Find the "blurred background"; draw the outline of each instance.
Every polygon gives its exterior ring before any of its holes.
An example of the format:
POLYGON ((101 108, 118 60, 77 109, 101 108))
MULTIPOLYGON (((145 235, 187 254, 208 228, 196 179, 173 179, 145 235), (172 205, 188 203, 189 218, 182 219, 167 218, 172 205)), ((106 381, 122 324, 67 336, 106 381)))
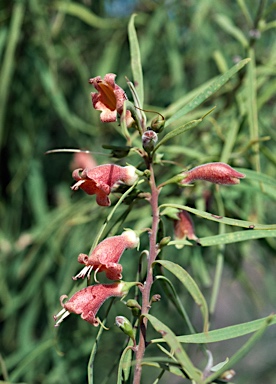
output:
MULTIPOLYGON (((276 67, 276 2, 267 0, 210 0, 164 1, 141 0, 71 1, 21 0, 0 2, 0 169, 1 175, 0 220, 0 377, 3 382, 36 384, 87 383, 87 363, 98 330, 72 314, 56 331, 52 316, 60 310, 59 297, 77 288, 71 277, 79 271, 76 255, 87 252, 110 210, 97 206, 93 197, 86 196, 80 191, 72 196, 72 153, 43 154, 51 148, 77 148, 106 153, 93 156, 98 165, 110 162, 139 164, 139 157, 116 160, 110 158, 110 151, 102 149, 102 145, 126 145, 125 140, 117 124, 102 124, 91 103, 89 78, 108 73, 117 73, 116 82, 128 93, 125 77, 132 78, 127 30, 131 14, 136 13, 135 23, 140 44, 145 90, 145 108, 161 112, 167 117, 190 100, 202 86, 231 67, 242 58, 250 57, 252 66, 244 69, 202 106, 185 117, 186 121, 200 117, 216 104, 216 111, 193 131, 179 137, 163 150, 165 161, 177 161, 170 167, 156 166, 160 182, 184 168, 210 161, 224 160, 234 166, 259 171, 275 179, 276 67)), ((224 249, 185 247, 180 251, 169 247, 162 257, 178 262, 192 274, 208 301, 212 295, 213 278, 219 251, 224 253, 224 266, 220 291, 211 319, 211 330, 267 316, 275 310, 276 295, 275 284, 275 238, 269 238, 227 245, 224 249)), ((260 186, 257 182, 246 180, 234 188, 224 188, 219 195, 213 186, 199 185, 184 192, 169 186, 167 192, 172 201, 217 213, 222 204, 226 216, 268 224, 275 224, 275 185, 260 186)), ((275 383, 276 331, 272 326, 244 360, 234 367, 237 375, 233 382, 241 384, 275 383)), ((114 325, 114 317, 119 314, 130 316, 123 304, 117 301, 108 317, 109 332, 105 332, 97 354, 95 383, 116 383, 116 365, 114 361, 124 347, 125 337, 114 325)), ((114 222, 107 228, 106 235, 120 234, 124 227, 141 228, 150 225, 149 206, 138 201, 138 209, 131 210, 131 204, 121 207, 114 222)), ((165 300, 153 308, 153 314, 158 316, 178 334, 190 333, 172 305, 165 300)), ((247 338, 209 345, 216 364, 232 355, 247 338)), ((194 217, 197 237, 211 236, 219 232, 218 224, 194 217)), ((135 279, 137 265, 131 250, 122 259, 126 280, 135 279)), ((200 329, 199 314, 188 294, 184 292, 180 296, 194 324, 200 329)), ((195 347, 187 346, 187 351, 202 370, 206 363, 195 347)), ((152 383, 159 372, 146 368, 143 384, 152 383)), ((163 217, 166 235, 173 235, 171 220, 163 217)), ((166 374, 160 383, 178 383, 180 379, 166 374)), ((155 285, 155 291, 162 294, 162 287, 155 285)), ((142 247, 147 245, 146 235, 142 240, 142 247)), ((103 317, 108 303, 99 313, 103 317)))

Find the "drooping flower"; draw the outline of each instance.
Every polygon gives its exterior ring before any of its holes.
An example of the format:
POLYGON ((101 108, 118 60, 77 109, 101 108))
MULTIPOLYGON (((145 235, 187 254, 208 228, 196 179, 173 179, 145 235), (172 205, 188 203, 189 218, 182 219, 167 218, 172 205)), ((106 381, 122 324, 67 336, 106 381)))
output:
POLYGON ((204 180, 212 183, 226 185, 230 185, 239 184, 241 178, 245 178, 245 175, 237 171, 227 164, 220 162, 215 162, 211 163, 207 163, 196 167, 183 174, 184 177, 181 184, 188 184, 193 182, 196 180, 204 180))
POLYGON ((97 273, 104 272, 106 273, 106 277, 111 280, 120 280, 122 277, 122 265, 118 263, 122 255, 125 250, 137 247, 139 243, 139 238, 134 231, 130 230, 126 230, 120 235, 107 238, 97 245, 96 247, 89 256, 85 254, 80 254, 78 257, 78 262, 86 266, 72 279, 84 278, 85 276, 89 277, 93 269, 97 273))
POLYGON ((175 239, 180 240, 188 238, 189 240, 193 240, 198 242, 199 238, 195 235, 194 226, 191 217, 187 211, 183 210, 178 213, 179 220, 174 220, 174 231, 175 239))
POLYGON ((79 189, 79 188, 83 189, 86 193, 91 195, 96 194, 96 200, 99 206, 108 206, 111 204, 110 200, 108 196, 111 192, 111 189, 117 184, 121 182, 127 185, 133 185, 138 178, 135 167, 131 166, 122 167, 117 165, 111 164, 107 164, 105 165, 101 165, 91 169, 87 168, 83 170, 84 169, 78 169, 74 170, 72 176, 77 182, 70 188, 75 191, 79 189))
POLYGON ((102 284, 92 285, 82 289, 74 294, 66 303, 62 302, 68 297, 65 295, 60 296, 60 303, 63 308, 58 314, 53 317, 56 322, 56 327, 71 313, 79 314, 83 320, 84 320, 95 326, 98 326, 99 320, 96 316, 97 313, 102 304, 110 297, 122 297, 126 295, 128 291, 133 285, 137 285, 139 283, 130 283, 121 281, 111 284, 102 284))
MULTIPOLYGON (((91 92, 92 101, 94 108, 102 111, 100 117, 102 122, 115 122, 117 119, 117 114, 122 115, 124 101, 128 99, 125 93, 122 88, 118 86, 115 82, 115 74, 110 73, 105 75, 103 79, 99 76, 90 79, 89 83, 93 85, 98 92, 91 92)), ((131 115, 130 111, 126 111, 126 123, 129 128, 134 121, 131 115)))

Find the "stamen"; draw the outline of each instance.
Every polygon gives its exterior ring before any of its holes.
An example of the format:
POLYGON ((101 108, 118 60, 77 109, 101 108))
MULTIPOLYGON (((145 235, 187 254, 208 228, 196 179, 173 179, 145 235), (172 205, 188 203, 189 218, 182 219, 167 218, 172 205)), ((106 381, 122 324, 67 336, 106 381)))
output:
POLYGON ((77 275, 72 277, 73 280, 77 280, 79 278, 85 279, 84 278, 86 275, 87 274, 88 279, 90 276, 91 271, 93 268, 93 266, 85 266, 77 275))
MULTIPOLYGON (((65 310, 64 308, 63 310, 64 312, 60 319, 56 322, 55 327, 58 327, 61 322, 67 317, 70 315, 70 312, 65 310)), ((57 314, 56 318, 58 316, 57 314)), ((60 314, 62 311, 59 313, 60 314)))
POLYGON ((94 278, 95 282, 99 283, 99 282, 96 277, 97 272, 98 272, 101 267, 101 265, 95 270, 94 274, 94 278))

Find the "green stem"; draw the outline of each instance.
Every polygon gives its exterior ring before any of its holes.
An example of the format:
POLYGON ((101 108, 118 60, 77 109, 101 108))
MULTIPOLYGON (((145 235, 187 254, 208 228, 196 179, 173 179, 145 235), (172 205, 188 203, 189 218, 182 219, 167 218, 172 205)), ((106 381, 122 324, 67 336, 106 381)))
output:
MULTIPOLYGON (((224 253, 225 245, 220 245, 218 251, 217 257, 215 274, 214 281, 211 298, 210 303, 210 314, 214 314, 220 288, 222 276, 224 263, 224 253)), ((218 211, 220 216, 225 216, 225 211, 222 199, 220 194, 218 190, 215 195, 218 207, 218 211)), ((225 233, 225 224, 221 223, 219 223, 219 234, 221 234, 225 233)))

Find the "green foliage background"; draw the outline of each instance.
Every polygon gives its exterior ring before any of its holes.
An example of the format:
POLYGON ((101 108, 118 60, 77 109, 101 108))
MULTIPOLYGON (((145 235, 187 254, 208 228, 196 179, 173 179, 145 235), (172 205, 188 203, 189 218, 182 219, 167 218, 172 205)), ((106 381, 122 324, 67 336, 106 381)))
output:
MULTIPOLYGON (((214 187, 197 186, 184 192, 171 186, 171 202, 188 205, 215 213, 224 212, 225 216, 267 224, 276 223, 275 206, 275 131, 276 115, 275 102, 276 76, 275 1, 149 1, 58 1, 31 0, 3 2, 0 12, 0 101, 1 188, 0 273, 1 370, 2 380, 14 383, 86 383, 86 366, 97 330, 73 315, 56 332, 52 316, 59 311, 59 296, 77 289, 71 278, 78 270, 77 255, 81 252, 88 252, 94 238, 108 213, 108 209, 98 207, 94 199, 81 193, 71 196, 70 154, 43 155, 46 150, 54 148, 83 148, 98 152, 102 144, 125 145, 125 140, 116 124, 100 124, 98 112, 92 109, 88 79, 111 72, 117 74, 117 83, 126 90, 125 76, 131 79, 127 26, 131 13, 138 13, 135 21, 140 44, 145 86, 145 108, 160 111, 168 118, 188 102, 210 79, 223 73, 239 59, 250 57, 251 63, 205 103, 183 118, 183 123, 202 116, 216 104, 216 110, 197 128, 169 142, 162 150, 166 161, 176 160, 177 165, 157 167, 160 182, 188 167, 211 161, 225 161, 234 166, 258 171, 270 177, 270 184, 262 185, 251 176, 235 188, 222 188, 219 195, 214 187), (256 39, 256 21, 261 31, 256 39)), ((163 256, 184 266, 197 281, 208 301, 212 298, 212 286, 217 259, 223 251, 225 261, 218 301, 211 320, 212 329, 256 319, 275 311, 276 292, 275 287, 275 237, 208 248, 185 247, 179 252, 171 245, 163 256)), ((276 347, 275 328, 271 327, 247 357, 234 368, 237 372, 235 383, 272 383, 274 378, 276 347)), ((117 314, 129 315, 122 303, 116 302, 107 319, 111 332, 105 332, 98 351, 96 383, 115 382, 116 372, 112 372, 114 356, 118 356, 124 345, 124 336, 112 323, 117 314)), ((115 226, 109 225, 107 235, 120 233, 123 227, 141 228, 150 224, 149 208, 141 203, 138 209, 129 213, 124 224, 118 218, 115 226)), ((153 313, 172 328, 176 334, 185 334, 185 324, 174 313, 164 295, 164 301, 154 306, 153 313)), ((211 345, 216 364, 233 353, 244 342, 244 338, 211 345)), ((196 234, 201 238, 215 235, 222 230, 219 224, 195 217, 196 234)), ((136 261, 129 250, 122 260, 127 281, 135 278, 136 261)), ((195 326, 200 328, 199 315, 188 295, 184 292, 181 298, 195 326)), ((188 346, 188 352, 202 369, 206 362, 200 359, 197 348, 188 346)), ((143 384, 152 383, 157 374, 152 369, 146 369, 143 384)), ((99 164, 111 161, 108 152, 106 156, 94 155, 99 164)), ((164 216, 167 235, 172 235, 172 223, 164 216)), ((172 376, 164 376, 163 382, 180 382, 172 376)), ((162 294, 162 287, 155 285, 156 292, 162 294)), ((118 215, 127 211, 124 206, 118 215)), ((142 247, 148 243, 143 237, 142 247)), ((131 159, 136 166, 138 158, 131 159)), ((100 312, 103 317, 106 306, 100 312)))

